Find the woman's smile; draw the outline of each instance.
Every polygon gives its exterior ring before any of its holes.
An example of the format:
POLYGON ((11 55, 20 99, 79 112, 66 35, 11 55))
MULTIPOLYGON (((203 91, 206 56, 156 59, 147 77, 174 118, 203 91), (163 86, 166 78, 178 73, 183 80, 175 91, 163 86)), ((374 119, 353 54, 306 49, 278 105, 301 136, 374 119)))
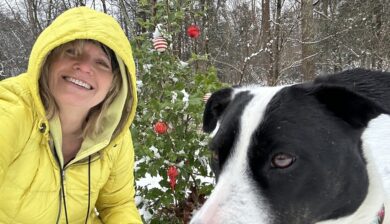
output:
POLYGON ((91 85, 86 82, 72 77, 66 76, 63 77, 63 78, 70 83, 75 85, 79 87, 83 87, 81 89, 91 90, 94 88, 91 85))

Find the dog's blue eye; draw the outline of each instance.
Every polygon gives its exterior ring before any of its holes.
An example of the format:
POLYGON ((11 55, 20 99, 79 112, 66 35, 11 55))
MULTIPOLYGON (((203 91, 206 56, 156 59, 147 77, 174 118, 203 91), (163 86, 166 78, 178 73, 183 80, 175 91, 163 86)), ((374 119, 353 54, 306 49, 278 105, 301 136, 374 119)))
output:
POLYGON ((271 161, 271 167, 276 168, 282 169, 286 168, 290 166, 295 162, 296 158, 293 156, 289 154, 285 153, 276 153, 278 154, 274 155, 271 161))

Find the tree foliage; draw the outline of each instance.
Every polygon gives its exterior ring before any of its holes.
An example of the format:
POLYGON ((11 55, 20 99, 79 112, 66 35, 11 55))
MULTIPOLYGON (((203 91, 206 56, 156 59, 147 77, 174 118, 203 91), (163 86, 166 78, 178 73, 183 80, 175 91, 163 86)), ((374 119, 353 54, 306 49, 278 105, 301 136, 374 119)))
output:
POLYGON ((201 205, 212 188, 212 181, 203 181, 205 177, 212 177, 208 164, 209 153, 206 147, 207 143, 206 137, 202 132, 202 113, 204 106, 203 97, 205 93, 215 90, 221 86, 217 78, 215 68, 209 65, 207 55, 201 52, 204 41, 204 34, 197 39, 191 38, 185 32, 187 27, 193 23, 201 22, 205 10, 200 1, 162 1, 152 4, 148 2, 141 2, 138 13, 142 13, 143 17, 138 17, 137 21, 141 31, 134 40, 134 55, 137 59, 138 73, 140 82, 138 112, 132 130, 137 155, 136 178, 141 183, 151 177, 159 181, 157 185, 153 186, 142 184, 137 185, 137 196, 141 200, 139 207, 144 210, 143 217, 147 223, 188 223, 193 210, 201 205), (151 33, 157 30, 171 44, 163 54, 153 50, 151 33), (171 188, 167 172, 170 167, 178 168, 178 174, 175 187, 171 188), (164 130, 156 132, 152 126, 158 122, 165 122, 169 127, 168 132, 163 134, 164 130))

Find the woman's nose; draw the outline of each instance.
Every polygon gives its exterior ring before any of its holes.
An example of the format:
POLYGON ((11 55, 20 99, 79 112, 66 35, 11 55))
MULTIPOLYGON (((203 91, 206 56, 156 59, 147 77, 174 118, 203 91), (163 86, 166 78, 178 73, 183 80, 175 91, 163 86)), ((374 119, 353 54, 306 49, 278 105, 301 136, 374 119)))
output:
POLYGON ((81 58, 78 60, 77 60, 73 66, 74 69, 79 71, 82 72, 90 74, 92 74, 93 70, 92 63, 88 60, 84 58, 85 59, 81 58))

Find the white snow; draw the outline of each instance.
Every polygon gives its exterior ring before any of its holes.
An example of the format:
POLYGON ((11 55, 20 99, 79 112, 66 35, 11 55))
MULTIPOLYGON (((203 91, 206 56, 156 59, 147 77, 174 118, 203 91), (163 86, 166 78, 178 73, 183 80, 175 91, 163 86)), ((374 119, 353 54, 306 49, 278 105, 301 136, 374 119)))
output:
POLYGON ((189 63, 188 62, 180 61, 179 62, 179 66, 182 68, 188 67, 189 63))
POLYGON ((162 24, 157 24, 154 32, 153 33, 153 38, 159 37, 163 35, 161 34, 162 28, 162 24))
POLYGON ((187 93, 185 89, 183 89, 184 90, 181 90, 182 95, 183 93, 183 100, 182 98, 183 102, 188 102, 189 100, 189 94, 187 93))
POLYGON ((146 72, 150 72, 150 71, 153 66, 153 64, 145 64, 144 63, 143 68, 145 71, 146 72))
POLYGON ((152 146, 148 149, 154 153, 154 158, 158 159, 162 157, 161 156, 158 149, 154 146, 152 146))
POLYGON ((178 94, 174 91, 172 91, 172 97, 171 102, 172 104, 176 102, 178 94))
POLYGON ((137 80, 136 82, 137 92, 141 92, 141 90, 143 86, 143 82, 141 80, 137 80))
POLYGON ((157 188, 160 189, 165 192, 165 191, 169 190, 168 189, 161 186, 159 182, 163 179, 162 177, 158 175, 159 176, 151 176, 148 172, 147 174, 146 172, 145 177, 141 178, 140 179, 136 181, 137 185, 137 186, 142 187, 146 187, 149 189, 157 188))
POLYGON ((186 91, 184 88, 182 91, 181 89, 181 92, 183 95, 182 101, 184 102, 184 108, 183 108, 184 110, 188 107, 189 103, 189 96, 190 96, 186 91))

